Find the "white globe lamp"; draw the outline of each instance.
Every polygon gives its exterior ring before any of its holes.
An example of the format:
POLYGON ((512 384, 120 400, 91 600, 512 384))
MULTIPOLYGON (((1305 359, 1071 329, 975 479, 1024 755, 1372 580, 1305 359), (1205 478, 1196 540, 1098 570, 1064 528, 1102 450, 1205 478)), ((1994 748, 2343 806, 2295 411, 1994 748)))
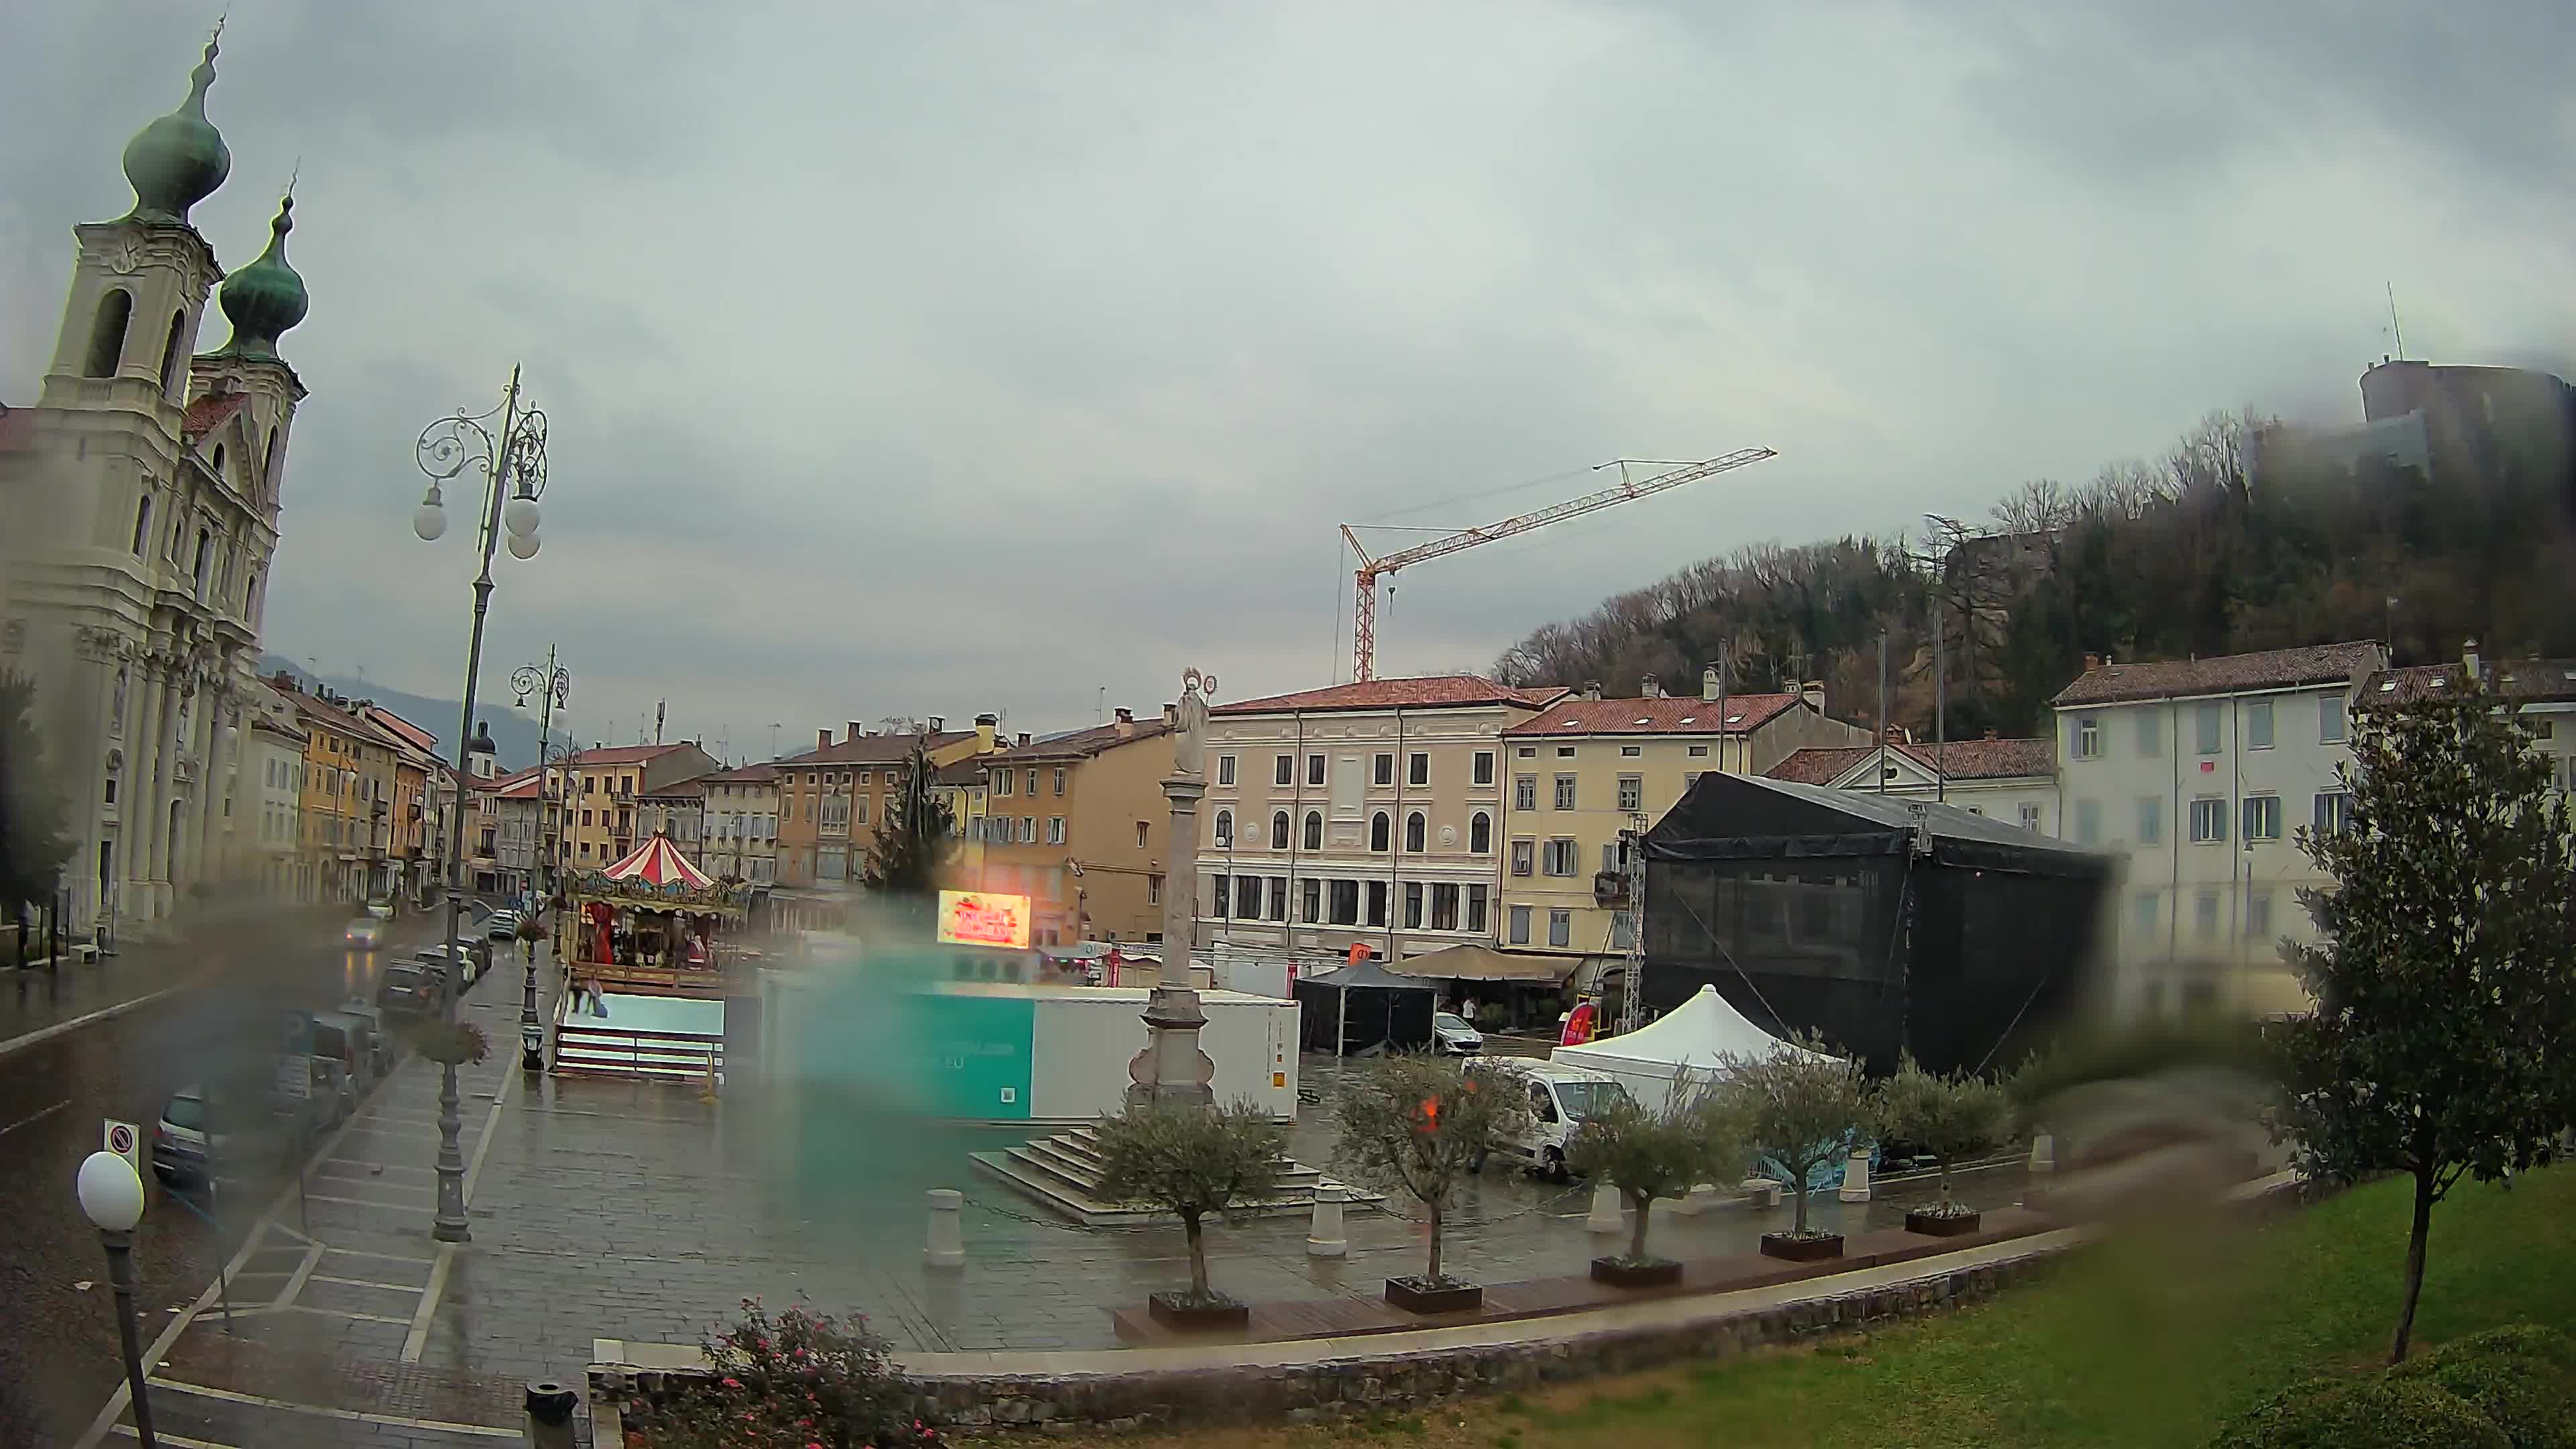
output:
POLYGON ((416 536, 425 542, 434 542, 444 535, 446 524, 441 495, 434 482, 415 512, 414 525, 416 536))
POLYGON ((513 557, 524 561, 536 556, 540 548, 540 538, 535 532, 524 533, 512 533, 507 540, 507 549, 513 557))
POLYGON ((143 1214, 145 1198, 141 1180, 131 1164, 118 1153, 102 1150, 91 1153, 79 1167, 75 1189, 83 1212, 101 1232, 128 1233, 138 1225, 143 1214))
POLYGON ((534 537, 540 525, 541 513, 538 500, 524 493, 508 500, 503 506, 503 518, 506 531, 513 537, 534 537))

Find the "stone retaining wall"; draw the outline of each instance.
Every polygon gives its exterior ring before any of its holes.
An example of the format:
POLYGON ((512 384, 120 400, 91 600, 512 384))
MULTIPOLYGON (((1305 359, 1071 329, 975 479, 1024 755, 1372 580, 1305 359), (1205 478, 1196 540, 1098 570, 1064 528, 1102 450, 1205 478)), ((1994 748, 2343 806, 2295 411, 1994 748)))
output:
MULTIPOLYGON (((917 1414, 942 1428, 1001 1429, 1180 1427, 1321 1419, 1376 1410, 1412 1409, 1457 1395, 1505 1393, 1551 1383, 1638 1371, 1683 1359, 1715 1358, 1819 1336, 1848 1333, 1983 1301, 2040 1274, 2083 1242, 2077 1234, 2052 1234, 2019 1252, 1940 1270, 1926 1259, 1924 1275, 1886 1286, 1834 1292, 1832 1277, 1808 1280, 1815 1296, 1646 1325, 1548 1334, 1549 1327, 1571 1328, 1580 1315, 1524 1321, 1529 1341, 1432 1349, 1356 1352, 1308 1362, 1182 1368, 1150 1366, 1150 1350, 1128 1350, 1144 1365, 1133 1371, 1047 1374, 916 1374, 917 1414)), ((625 1416, 709 1373, 693 1348, 617 1344, 623 1361, 596 1363, 589 1370, 594 1423, 613 1433, 625 1416)), ((2237 1209, 2265 1216, 2312 1201, 2319 1191, 2284 1174, 2232 1190, 2226 1198, 2237 1209)), ((1246 1356, 1293 1344, 1245 1345, 1246 1356)))

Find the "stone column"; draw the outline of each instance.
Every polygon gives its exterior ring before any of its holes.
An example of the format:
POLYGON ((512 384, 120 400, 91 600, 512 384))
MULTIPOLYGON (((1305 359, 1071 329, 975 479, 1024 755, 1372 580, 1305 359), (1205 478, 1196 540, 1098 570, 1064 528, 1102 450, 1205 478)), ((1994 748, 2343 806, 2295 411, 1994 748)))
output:
POLYGON ((151 655, 140 663, 148 679, 143 717, 132 734, 135 745, 122 812, 125 818, 127 899, 122 905, 126 915, 145 922, 159 915, 155 885, 160 871, 166 832, 175 707, 173 673, 167 660, 151 655))
POLYGON ((1207 789, 1204 779, 1192 774, 1177 773, 1160 782, 1170 806, 1170 845, 1164 902, 1164 958, 1162 978, 1165 984, 1186 989, 1195 984, 1189 968, 1194 957, 1198 838, 1196 832, 1198 804, 1207 789))

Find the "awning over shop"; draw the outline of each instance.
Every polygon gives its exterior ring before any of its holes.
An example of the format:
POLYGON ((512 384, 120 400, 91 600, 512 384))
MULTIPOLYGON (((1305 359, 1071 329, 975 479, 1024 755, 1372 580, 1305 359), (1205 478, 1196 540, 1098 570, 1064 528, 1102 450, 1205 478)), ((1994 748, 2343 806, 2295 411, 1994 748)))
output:
POLYGON ((1475 944, 1464 944, 1393 962, 1384 968, 1393 975, 1416 978, 1551 984, 1563 983, 1583 960, 1575 955, 1509 952, 1475 944))

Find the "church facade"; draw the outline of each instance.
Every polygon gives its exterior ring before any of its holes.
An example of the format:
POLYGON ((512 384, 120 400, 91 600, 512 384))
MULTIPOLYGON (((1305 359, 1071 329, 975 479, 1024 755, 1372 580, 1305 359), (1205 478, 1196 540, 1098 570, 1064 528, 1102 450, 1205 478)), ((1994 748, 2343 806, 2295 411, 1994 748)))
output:
POLYGON ((293 198, 281 202, 266 252, 229 276, 188 214, 227 178, 231 157, 205 110, 218 47, 209 42, 181 108, 143 128, 122 153, 136 204, 123 218, 74 227, 78 247, 62 324, 36 406, 0 413, 0 669, 31 678, 48 758, 43 773, 64 795, 74 852, 63 874, 67 923, 135 930, 167 917, 194 886, 224 884, 228 819, 260 808, 261 783, 246 771, 263 600, 278 533, 284 470, 295 414, 307 391, 277 346, 308 310, 304 284, 285 259, 293 198), (225 314, 230 336, 220 347, 198 351, 210 296, 225 314))

